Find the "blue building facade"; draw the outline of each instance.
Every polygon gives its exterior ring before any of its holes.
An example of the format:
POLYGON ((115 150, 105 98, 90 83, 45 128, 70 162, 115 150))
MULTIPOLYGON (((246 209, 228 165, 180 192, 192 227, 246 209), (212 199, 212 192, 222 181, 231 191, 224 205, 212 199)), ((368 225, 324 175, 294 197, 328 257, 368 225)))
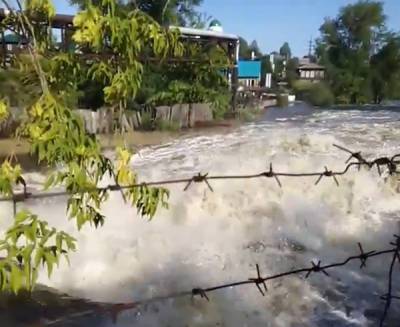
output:
POLYGON ((259 86, 261 81, 261 61, 257 60, 239 60, 238 67, 238 76, 239 84, 243 86, 250 87, 252 87, 259 86))

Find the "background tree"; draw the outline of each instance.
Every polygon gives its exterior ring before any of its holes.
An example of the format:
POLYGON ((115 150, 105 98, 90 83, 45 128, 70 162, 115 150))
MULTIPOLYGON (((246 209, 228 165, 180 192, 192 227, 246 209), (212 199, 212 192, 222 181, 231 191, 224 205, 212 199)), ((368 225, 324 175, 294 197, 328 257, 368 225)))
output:
POLYGON ((383 85, 382 72, 389 66, 394 69, 391 76, 396 76, 397 65, 388 62, 396 61, 396 43, 386 31, 385 20, 382 3, 373 1, 359 1, 358 3, 349 5, 341 9, 338 16, 333 19, 326 19, 320 29, 321 36, 317 43, 317 55, 326 67, 329 81, 338 102, 349 103, 362 103, 377 100, 386 93, 382 90, 388 88, 383 85))
POLYGON ((291 50, 289 45, 288 42, 285 42, 281 47, 279 51, 279 54, 283 57, 284 57, 287 62, 291 57, 291 50))
POLYGON ((254 52, 255 56, 259 58, 263 57, 262 56, 262 53, 259 48, 258 44, 256 40, 253 40, 250 44, 249 46, 248 42, 242 37, 239 37, 240 45, 239 53, 239 57, 242 59, 251 59, 252 52, 254 52))
POLYGON ((400 97, 400 36, 391 35, 384 46, 371 58, 371 84, 374 103, 380 103, 384 98, 399 99, 400 97))
POLYGON ((262 54, 258 45, 257 41, 255 40, 253 40, 250 45, 249 48, 250 52, 250 56, 251 58, 251 53, 254 53, 255 57, 259 58, 263 55, 262 54))
POLYGON ((292 57, 294 58, 289 59, 286 66, 286 79, 290 87, 292 87, 295 81, 298 80, 298 74, 297 70, 299 66, 299 59, 296 57, 292 57))
POLYGON ((265 55, 261 57, 261 84, 264 85, 265 85, 266 79, 266 74, 273 73, 273 68, 271 63, 271 59, 269 55, 265 55))
POLYGON ((242 37, 239 37, 240 46, 239 51, 239 57, 242 59, 249 59, 251 56, 251 51, 247 41, 242 37))
MULTIPOLYGON (((128 10, 139 9, 148 14, 161 24, 169 25, 188 26, 195 26, 202 19, 201 15, 198 11, 198 7, 202 4, 203 0, 118 0, 117 4, 120 9, 128 10)), ((88 1, 86 0, 70 0, 70 3, 78 6, 82 9, 86 8, 88 1)), ((100 5, 103 0, 95 0, 91 2, 95 5, 100 5)))

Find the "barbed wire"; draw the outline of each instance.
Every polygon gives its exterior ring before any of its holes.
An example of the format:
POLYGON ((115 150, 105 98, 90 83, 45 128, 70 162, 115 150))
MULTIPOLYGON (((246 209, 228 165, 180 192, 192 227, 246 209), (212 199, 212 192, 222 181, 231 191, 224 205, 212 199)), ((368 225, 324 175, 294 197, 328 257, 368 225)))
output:
POLYGON ((385 306, 379 321, 379 326, 383 327, 387 317, 393 300, 400 300, 400 295, 393 295, 393 272, 396 261, 400 262, 400 236, 394 235, 395 242, 390 242, 391 248, 378 251, 371 251, 365 252, 361 243, 358 243, 359 253, 349 257, 339 262, 322 265, 320 260, 316 261, 311 261, 311 266, 291 270, 268 276, 263 277, 259 265, 256 263, 256 277, 252 276, 244 280, 204 288, 196 287, 189 290, 173 293, 166 296, 156 297, 144 300, 124 303, 110 304, 95 302, 88 302, 96 305, 96 308, 64 316, 56 320, 46 322, 45 326, 53 326, 66 321, 73 320, 96 314, 109 315, 114 322, 116 322, 120 314, 126 311, 161 302, 168 300, 189 297, 193 298, 198 297, 209 302, 212 300, 209 295, 214 292, 246 285, 252 285, 256 287, 258 292, 264 297, 268 294, 267 282, 274 280, 281 279, 288 276, 303 274, 306 279, 312 275, 320 273, 330 278, 327 270, 344 266, 354 261, 360 261, 360 269, 366 268, 367 260, 383 255, 392 254, 392 258, 389 270, 388 279, 388 292, 380 297, 385 302, 385 306))
MULTIPOLYGON (((385 250, 364 252, 362 245, 358 243, 360 254, 348 257, 344 261, 321 266, 321 261, 316 262, 312 261, 310 267, 296 269, 265 277, 262 276, 259 265, 256 263, 256 277, 251 277, 245 280, 204 288, 197 287, 187 291, 178 292, 165 296, 152 298, 145 300, 128 303, 111 304, 101 303, 93 303, 98 307, 94 310, 88 310, 63 317, 46 323, 47 326, 55 325, 67 319, 75 319, 96 313, 110 314, 115 321, 122 312, 142 306, 171 299, 183 297, 200 297, 210 302, 209 294, 219 290, 247 285, 255 285, 262 296, 265 296, 268 291, 267 285, 268 281, 292 275, 305 274, 305 278, 317 273, 329 276, 327 270, 343 266, 355 260, 360 260, 360 269, 366 266, 367 259, 387 254, 393 254, 388 276, 388 292, 380 298, 386 302, 379 326, 383 326, 387 316, 393 300, 400 300, 400 295, 393 295, 393 271, 396 261, 400 261, 400 237, 395 234, 395 242, 390 243, 393 247, 385 250)), ((279 172, 274 170, 271 162, 269 170, 254 174, 240 175, 220 175, 212 176, 200 173, 190 178, 186 178, 139 183, 130 185, 123 185, 113 184, 102 187, 83 189, 80 193, 95 191, 121 191, 146 186, 164 186, 176 184, 185 184, 183 191, 188 190, 193 184, 204 183, 213 193, 214 189, 209 182, 217 180, 234 180, 266 178, 273 178, 280 188, 282 186, 281 177, 293 178, 316 177, 314 185, 318 185, 324 177, 332 179, 338 187, 339 181, 337 177, 347 174, 353 166, 360 170, 363 166, 370 169, 376 166, 378 173, 382 175, 382 168, 386 169, 389 175, 399 174, 397 167, 400 163, 400 154, 386 157, 379 157, 368 160, 364 158, 360 151, 356 152, 339 145, 334 144, 335 147, 351 155, 345 162, 346 166, 343 170, 334 171, 325 166, 324 171, 310 172, 279 172)), ((0 202, 12 201, 16 212, 17 203, 26 201, 30 199, 38 199, 64 196, 74 194, 67 191, 29 193, 26 181, 22 178, 16 182, 23 186, 23 191, 8 197, 0 197, 0 202)))
MULTIPOLYGON (((346 161, 346 165, 344 169, 336 171, 331 171, 326 165, 323 171, 311 172, 280 172, 274 171, 272 163, 269 166, 269 170, 260 173, 239 175, 240 174, 230 175, 222 175, 210 176, 208 173, 204 174, 198 173, 197 175, 187 178, 173 179, 139 183, 128 185, 111 184, 103 187, 84 188, 80 190, 80 193, 98 191, 98 192, 115 191, 120 191, 147 186, 166 186, 176 184, 185 184, 184 191, 187 191, 193 184, 200 183, 205 183, 209 190, 213 192, 214 190, 210 183, 211 181, 222 180, 238 180, 251 179, 274 178, 279 187, 282 187, 281 177, 294 178, 314 177, 317 178, 314 185, 318 185, 324 177, 328 178, 332 178, 336 185, 339 186, 338 176, 342 176, 349 173, 351 167, 357 167, 359 171, 363 165, 371 170, 375 165, 380 176, 382 175, 382 168, 386 168, 389 175, 396 175, 400 173, 396 168, 400 163, 400 154, 395 154, 390 157, 378 157, 371 160, 367 160, 362 156, 360 151, 356 152, 339 145, 332 144, 337 148, 351 155, 346 161), (351 159, 356 159, 357 161, 350 162, 351 159)), ((28 186, 22 178, 17 182, 23 186, 23 192, 17 193, 10 196, 0 198, 0 202, 13 201, 15 209, 17 203, 32 199, 39 199, 72 195, 73 193, 64 190, 60 191, 32 193, 28 192, 28 186)))

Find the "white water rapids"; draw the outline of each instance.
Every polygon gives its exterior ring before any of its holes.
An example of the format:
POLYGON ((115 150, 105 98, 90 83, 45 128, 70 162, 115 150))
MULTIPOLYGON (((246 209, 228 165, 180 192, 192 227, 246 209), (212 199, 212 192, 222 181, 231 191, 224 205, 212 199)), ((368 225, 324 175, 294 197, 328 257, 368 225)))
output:
MULTIPOLYGON (((119 193, 115 192, 103 207, 107 218, 104 227, 97 230, 88 226, 78 233, 74 223, 66 220, 64 199, 49 199, 27 205, 52 225, 77 236, 79 251, 71 256, 71 267, 64 262, 49 281, 43 273, 39 281, 73 295, 98 301, 120 302, 141 300, 199 287, 207 287, 256 277, 255 263, 259 263, 263 277, 295 268, 310 267, 310 260, 321 260, 323 264, 339 261, 359 253, 357 242, 362 242, 365 251, 387 249, 394 233, 399 233, 400 201, 397 177, 380 178, 376 170, 354 169, 339 179, 340 186, 336 186, 332 178, 324 178, 316 187, 314 178, 281 178, 282 188, 272 179, 225 181, 212 181, 213 193, 203 184, 195 184, 187 192, 183 192, 184 185, 171 186, 170 210, 159 210, 151 222, 138 217, 135 210, 124 204, 119 193)), ((211 175, 258 173, 267 170, 271 161, 278 172, 309 172, 322 171, 326 165, 331 170, 342 170, 349 155, 331 146, 336 143, 361 152, 368 158, 391 155, 400 152, 400 111, 383 110, 375 111, 364 110, 338 111, 330 110, 288 115, 276 112, 264 122, 243 126, 228 134, 212 134, 182 138, 165 145, 142 149, 133 159, 132 166, 138 171, 141 182, 192 176, 200 171, 211 175)), ((208 294, 209 300, 184 298, 162 302, 122 314, 115 326, 275 326, 280 327, 321 326, 375 326, 385 305, 378 297, 385 293, 391 255, 372 258, 361 271, 359 261, 329 271, 330 277, 314 273, 307 279, 302 276, 294 276, 268 282, 268 292, 264 298, 253 285, 222 290, 208 294)), ((400 304, 393 301, 387 326, 396 326, 400 318, 400 304)), ((73 326, 113 326, 109 319, 93 318, 73 326)), ((8 210, 11 217, 12 206, 2 204, 2 212, 8 210)), ((10 221, 0 222, 2 228, 10 221)), ((39 179, 34 173, 30 180, 39 179)))

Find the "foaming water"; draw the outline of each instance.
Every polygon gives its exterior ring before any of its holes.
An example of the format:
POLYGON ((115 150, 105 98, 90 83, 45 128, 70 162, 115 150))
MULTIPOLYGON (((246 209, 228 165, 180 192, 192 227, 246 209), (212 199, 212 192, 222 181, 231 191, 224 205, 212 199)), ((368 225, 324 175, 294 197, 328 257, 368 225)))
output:
MULTIPOLYGON (((79 251, 71 257, 71 268, 63 263, 49 282, 43 273, 40 281, 73 295, 99 301, 116 302, 141 300, 199 287, 205 287, 255 277, 255 263, 259 264, 265 276, 300 267, 309 267, 311 260, 320 260, 324 263, 339 261, 358 252, 357 242, 361 242, 366 250, 387 248, 393 233, 399 231, 398 218, 400 207, 397 180, 393 177, 379 177, 376 171, 361 169, 339 178, 340 187, 327 177, 316 187, 314 179, 281 179, 282 189, 272 179, 212 182, 213 193, 203 184, 195 184, 187 192, 183 192, 184 185, 171 186, 170 210, 159 210, 152 222, 139 218, 134 210, 124 204, 118 193, 112 194, 104 209, 107 219, 104 227, 98 230, 86 227, 80 232, 65 217, 66 206, 63 199, 50 199, 30 207, 55 226, 77 236, 79 251)), ((335 142, 373 157, 387 155, 398 151, 400 113, 389 111, 374 112, 357 110, 345 112, 331 110, 294 115, 292 120, 282 121, 282 117, 240 127, 232 133, 182 138, 165 145, 143 149, 133 158, 132 165, 143 181, 187 177, 200 172, 213 174, 244 174, 265 171, 272 161, 277 172, 305 172, 320 171, 325 165, 334 170, 343 168, 346 154, 332 147, 335 142)), ((268 282, 268 294, 263 298, 253 285, 224 290, 209 294, 211 302, 187 298, 166 301, 125 313, 115 326, 364 326, 375 325, 383 306, 378 295, 385 293, 390 257, 381 256, 369 261, 367 269, 360 271, 358 262, 330 271, 330 278, 319 273, 307 279, 296 276, 268 282)), ((394 302, 391 312, 392 323, 399 320, 400 315, 394 302)), ((80 325, 113 326, 107 319, 80 325)))

